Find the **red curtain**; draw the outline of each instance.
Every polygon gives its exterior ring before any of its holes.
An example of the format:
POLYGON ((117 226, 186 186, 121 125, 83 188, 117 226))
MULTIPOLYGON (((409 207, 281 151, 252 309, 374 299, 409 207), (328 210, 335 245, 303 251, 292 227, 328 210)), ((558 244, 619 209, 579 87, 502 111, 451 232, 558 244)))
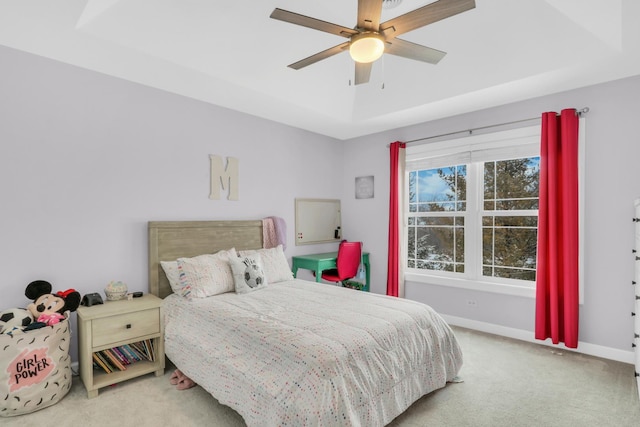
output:
POLYGON ((399 297, 400 284, 399 281, 400 267, 399 256, 401 235, 400 234, 400 207, 399 168, 400 151, 405 149, 406 144, 401 142, 396 142, 390 144, 390 193, 389 216, 388 253, 387 290, 387 295, 399 297))
POLYGON ((538 254, 536 280, 536 309, 535 338, 542 340, 551 338, 554 345, 564 341, 566 347, 577 348, 578 344, 579 303, 578 234, 578 134, 579 120, 575 109, 564 109, 559 116, 554 112, 543 113, 542 118, 538 238, 538 254))

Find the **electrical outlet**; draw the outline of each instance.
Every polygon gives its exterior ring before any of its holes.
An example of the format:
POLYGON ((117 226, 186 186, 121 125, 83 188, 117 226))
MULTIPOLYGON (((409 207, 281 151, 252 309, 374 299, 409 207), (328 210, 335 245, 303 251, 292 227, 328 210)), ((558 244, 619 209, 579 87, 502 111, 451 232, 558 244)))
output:
POLYGON ((466 302, 468 307, 477 307, 477 305, 478 305, 476 300, 468 299, 466 302))

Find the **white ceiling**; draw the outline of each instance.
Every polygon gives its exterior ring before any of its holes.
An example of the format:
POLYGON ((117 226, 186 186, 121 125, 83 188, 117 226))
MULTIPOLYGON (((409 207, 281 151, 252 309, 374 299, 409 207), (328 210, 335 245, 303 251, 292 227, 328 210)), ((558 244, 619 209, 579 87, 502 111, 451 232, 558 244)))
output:
MULTIPOLYGON (((448 52, 440 64, 432 65, 386 54, 374 64, 370 84, 351 86, 354 67, 348 53, 342 53, 297 71, 286 65, 343 42, 344 38, 268 18, 276 7, 348 27, 356 25, 357 0, 227 0, 0 0, 0 44, 24 51, 340 139, 354 137, 570 89, 640 74, 640 0, 475 0, 477 8, 402 35, 403 39, 448 52)), ((396 8, 383 11, 382 22, 427 4, 434 0, 405 0, 396 8)))

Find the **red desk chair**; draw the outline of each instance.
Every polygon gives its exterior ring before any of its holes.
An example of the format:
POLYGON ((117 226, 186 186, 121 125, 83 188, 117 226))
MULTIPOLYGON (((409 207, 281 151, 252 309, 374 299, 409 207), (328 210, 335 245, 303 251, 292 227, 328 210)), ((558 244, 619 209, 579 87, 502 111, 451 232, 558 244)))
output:
POLYGON ((321 278, 330 282, 341 283, 346 280, 351 279, 357 275, 359 264, 360 266, 361 258, 362 242, 349 242, 345 240, 340 243, 336 260, 336 267, 338 268, 324 270, 322 271, 321 278))

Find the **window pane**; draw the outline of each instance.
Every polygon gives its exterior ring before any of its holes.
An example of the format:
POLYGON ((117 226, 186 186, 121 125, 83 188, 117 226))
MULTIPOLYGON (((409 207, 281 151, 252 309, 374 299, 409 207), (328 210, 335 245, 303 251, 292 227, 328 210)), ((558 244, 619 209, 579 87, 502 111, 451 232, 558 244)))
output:
POLYGON ((484 210, 495 210, 495 162, 485 162, 484 165, 484 210))
POLYGON ((430 261, 419 261, 417 269, 422 269, 438 271, 442 271, 455 272, 455 264, 450 262, 430 261))
POLYGON ((409 174, 409 203, 413 204, 417 201, 416 188, 416 178, 417 172, 412 170, 409 174))
POLYGON ((485 276, 506 278, 531 281, 535 281, 536 274, 535 270, 515 269, 503 268, 497 267, 493 268, 485 266, 483 268, 483 275, 485 276))
POLYGON ((410 212, 431 212, 462 211, 466 209, 466 178, 467 170, 466 165, 458 165, 434 169, 415 171, 409 172, 409 208, 410 212))
POLYGON ((492 218, 496 226, 501 227, 520 227, 537 228, 538 218, 535 216, 498 216, 494 217, 487 217, 492 218))
POLYGON ((457 226, 454 228, 454 232, 455 262, 455 272, 464 273, 464 230, 463 226, 457 226))
POLYGON ((484 163, 484 210, 523 210, 538 209, 539 175, 540 157, 535 157, 488 162, 484 163))
POLYGON ((464 272, 464 218, 448 216, 441 217, 417 217, 414 225, 409 224, 408 237, 408 265, 415 265, 415 268, 441 271, 464 272))
POLYGON ((458 211, 464 211, 464 204, 463 202, 467 200, 466 194, 467 190, 466 179, 467 173, 467 169, 466 165, 458 165, 456 168, 456 175, 455 179, 456 185, 455 184, 456 192, 456 201, 458 201, 458 211))
POLYGON ((431 202, 427 203, 417 203, 419 213, 420 212, 428 212, 455 211, 457 206, 455 202, 431 202))
POLYGON ((408 238, 407 236, 408 244, 408 253, 407 257, 409 260, 417 258, 416 257, 416 243, 415 245, 416 236, 415 232, 416 228, 413 226, 409 226, 408 229, 408 238))
POLYGON ((482 221, 483 225, 483 276, 502 277, 527 280, 535 280, 537 237, 537 217, 533 216, 485 216, 482 221))
POLYGON ((420 225, 434 225, 453 226, 455 221, 455 217, 420 217, 416 218, 417 224, 420 225))

